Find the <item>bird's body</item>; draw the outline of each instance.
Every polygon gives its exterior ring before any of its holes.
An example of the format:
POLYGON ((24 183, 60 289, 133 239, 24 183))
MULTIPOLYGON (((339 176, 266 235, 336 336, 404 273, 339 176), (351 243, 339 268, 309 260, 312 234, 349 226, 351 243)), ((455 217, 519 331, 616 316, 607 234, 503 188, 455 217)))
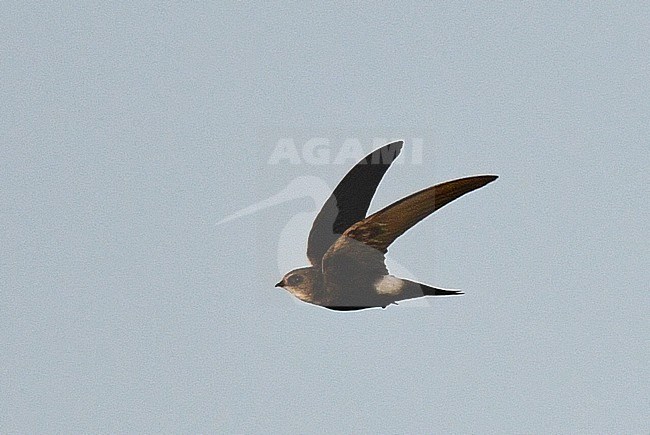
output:
POLYGON ((449 202, 496 179, 493 175, 470 177, 451 181, 428 188, 400 200, 371 215, 366 217, 369 204, 385 172, 400 152, 402 145, 401 141, 386 145, 372 153, 350 170, 331 195, 315 219, 309 237, 307 254, 312 266, 291 270, 276 286, 284 288, 303 301, 335 310, 347 311, 375 307, 384 307, 397 301, 427 296, 457 295, 459 291, 439 289, 390 275, 385 265, 385 254, 389 245, 402 234, 421 220, 449 202))

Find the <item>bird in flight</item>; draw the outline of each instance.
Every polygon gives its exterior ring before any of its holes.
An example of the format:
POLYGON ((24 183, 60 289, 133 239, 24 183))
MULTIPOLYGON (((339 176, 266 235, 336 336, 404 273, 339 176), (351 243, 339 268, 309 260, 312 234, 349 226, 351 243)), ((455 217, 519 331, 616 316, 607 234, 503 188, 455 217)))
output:
POLYGON ((341 181, 327 200, 315 219, 308 238, 307 255, 311 266, 295 269, 287 273, 275 286, 283 288, 302 301, 334 310, 348 311, 387 306, 398 301, 428 296, 446 296, 463 294, 459 291, 440 289, 390 275, 385 264, 385 255, 389 246, 401 235, 423 219, 450 202, 497 179, 495 175, 472 176, 445 182, 425 189, 401 199, 371 215, 366 216, 370 203, 383 176, 402 149, 403 141, 397 141, 386 145, 374 151, 354 166, 341 181))

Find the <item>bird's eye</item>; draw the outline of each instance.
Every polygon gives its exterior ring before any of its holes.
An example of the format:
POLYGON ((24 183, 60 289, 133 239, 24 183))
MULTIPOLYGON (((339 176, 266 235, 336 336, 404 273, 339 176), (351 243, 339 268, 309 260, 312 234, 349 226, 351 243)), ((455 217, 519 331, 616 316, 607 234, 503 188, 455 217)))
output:
POLYGON ((303 277, 300 275, 293 275, 288 278, 288 284, 292 286, 295 286, 301 284, 303 281, 303 277))

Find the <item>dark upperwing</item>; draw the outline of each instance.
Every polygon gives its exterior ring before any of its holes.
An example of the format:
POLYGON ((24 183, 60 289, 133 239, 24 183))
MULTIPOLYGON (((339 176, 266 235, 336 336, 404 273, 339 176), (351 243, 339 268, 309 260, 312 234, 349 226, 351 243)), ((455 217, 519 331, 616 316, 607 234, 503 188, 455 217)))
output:
MULTIPOLYGON (((388 273, 384 261, 388 246, 401 235, 427 216, 454 200, 495 180, 498 176, 486 175, 453 180, 419 191, 392 204, 351 226, 331 247, 325 255, 323 261, 323 272, 327 286, 335 291, 361 293, 371 291, 373 281, 388 273)), ((375 296, 367 294, 336 295, 343 298, 349 297, 353 300, 361 300, 375 296)))
POLYGON ((403 141, 397 141, 388 144, 374 151, 354 166, 339 183, 320 211, 313 223, 308 239, 307 256, 313 266, 320 268, 322 259, 325 253, 330 247, 349 227, 365 218, 371 201, 384 174, 401 151, 403 141))
POLYGON ((378 250, 382 253, 386 253, 388 246, 402 234, 426 217, 454 200, 499 178, 493 175, 482 175, 453 180, 433 186, 410 195, 394 203, 353 225, 345 231, 344 236, 357 240, 378 250))

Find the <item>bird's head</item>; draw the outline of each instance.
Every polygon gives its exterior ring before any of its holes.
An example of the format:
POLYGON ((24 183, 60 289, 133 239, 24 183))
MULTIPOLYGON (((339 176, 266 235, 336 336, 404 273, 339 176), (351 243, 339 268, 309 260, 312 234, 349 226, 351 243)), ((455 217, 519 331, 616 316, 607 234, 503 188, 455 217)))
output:
POLYGON ((283 288, 298 298, 306 302, 314 302, 318 286, 319 286, 319 272, 312 267, 304 267, 302 268, 294 269, 286 274, 281 281, 276 284, 276 287, 280 287, 283 288))

